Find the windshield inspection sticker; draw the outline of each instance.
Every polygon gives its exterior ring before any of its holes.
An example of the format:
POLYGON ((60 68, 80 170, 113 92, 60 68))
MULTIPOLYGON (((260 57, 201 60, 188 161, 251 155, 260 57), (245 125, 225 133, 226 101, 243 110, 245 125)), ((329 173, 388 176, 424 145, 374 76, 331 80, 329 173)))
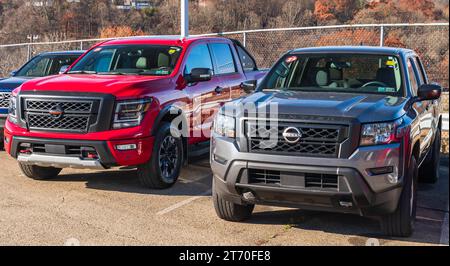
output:
POLYGON ((169 71, 165 70, 157 70, 156 73, 156 75, 166 75, 170 74, 169 71))
POLYGON ((378 87, 378 92, 382 93, 389 92, 395 92, 395 89, 394 88, 386 87, 378 87))
POLYGON ((175 47, 171 47, 169 51, 167 52, 171 55, 172 55, 180 51, 180 48, 175 47))
POLYGON ((390 60, 386 61, 386 66, 391 67, 395 67, 396 65, 396 61, 394 60, 390 60))

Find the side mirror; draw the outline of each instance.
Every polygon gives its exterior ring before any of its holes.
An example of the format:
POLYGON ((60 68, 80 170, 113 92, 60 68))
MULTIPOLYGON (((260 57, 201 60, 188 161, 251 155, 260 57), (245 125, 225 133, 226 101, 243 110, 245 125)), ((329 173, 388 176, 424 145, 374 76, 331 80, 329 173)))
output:
POLYGON ((199 82, 210 81, 212 78, 212 70, 208 68, 196 68, 192 69, 191 73, 184 76, 185 80, 189 83, 194 83, 199 82))
POLYGON ((68 65, 65 65, 61 66, 61 67, 59 71, 59 74, 61 74, 65 73, 70 66, 68 65))
POLYGON ((257 82, 256 80, 253 80, 249 81, 245 81, 240 85, 243 90, 247 93, 251 93, 255 91, 257 86, 257 82))
POLYGON ((10 76, 12 77, 16 75, 18 71, 19 70, 12 70, 14 71, 10 72, 10 76))
POLYGON ((432 100, 439 99, 441 95, 442 91, 442 87, 440 85, 436 84, 422 84, 418 89, 418 97, 417 95, 418 101, 432 100))

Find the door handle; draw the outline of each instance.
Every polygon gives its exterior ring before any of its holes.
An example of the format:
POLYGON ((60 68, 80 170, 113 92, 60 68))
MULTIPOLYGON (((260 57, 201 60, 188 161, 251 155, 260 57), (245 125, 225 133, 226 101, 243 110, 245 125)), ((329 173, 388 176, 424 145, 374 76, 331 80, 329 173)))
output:
POLYGON ((218 94, 221 94, 224 90, 224 88, 219 86, 215 88, 215 92, 218 94))

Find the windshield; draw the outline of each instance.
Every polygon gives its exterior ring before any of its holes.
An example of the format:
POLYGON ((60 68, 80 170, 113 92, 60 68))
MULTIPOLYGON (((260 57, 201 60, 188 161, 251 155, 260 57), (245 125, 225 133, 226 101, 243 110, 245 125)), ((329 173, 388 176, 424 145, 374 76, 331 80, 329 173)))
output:
POLYGON ((27 77, 41 77, 45 76, 58 74, 62 66, 70 66, 80 55, 41 55, 43 56, 38 56, 34 58, 30 61, 17 72, 14 76, 27 77))
POLYGON ((181 52, 181 47, 142 45, 122 45, 118 46, 103 46, 93 49, 80 60, 67 74, 79 74, 130 75, 153 75, 157 76, 170 75, 175 67, 181 52))
POLYGON ((394 56, 361 54, 300 54, 296 55, 287 55, 273 68, 263 84, 261 88, 265 90, 311 91, 316 92, 337 92, 366 93, 383 94, 395 96, 400 96, 403 90, 401 70, 398 58, 394 56))

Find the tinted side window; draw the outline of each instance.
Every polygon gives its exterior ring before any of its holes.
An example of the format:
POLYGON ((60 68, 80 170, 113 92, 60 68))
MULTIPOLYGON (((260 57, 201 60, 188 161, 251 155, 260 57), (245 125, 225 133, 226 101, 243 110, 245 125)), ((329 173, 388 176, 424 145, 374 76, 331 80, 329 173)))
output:
POLYGON ((427 82, 427 78, 425 72, 421 63, 418 57, 414 57, 414 61, 421 81, 421 84, 426 84, 427 82))
POLYGON ((236 46, 242 66, 244 71, 251 71, 256 70, 257 67, 255 62, 252 58, 248 53, 248 52, 243 49, 242 47, 238 46, 236 46))
POLYGON ((75 56, 71 56, 65 57, 67 56, 63 56, 61 57, 57 57, 53 58, 50 69, 48 74, 51 75, 58 74, 62 66, 68 66, 72 65, 74 61, 79 57, 75 56))
POLYGON ((417 96, 418 86, 419 83, 417 77, 413 68, 413 63, 411 58, 410 58, 407 63, 407 64, 409 79, 413 95, 416 96, 417 96))
POLYGON ((185 73, 187 74, 191 73, 192 69, 197 68, 208 68, 212 70, 213 69, 211 57, 208 47, 206 44, 202 44, 193 48, 190 53, 187 60, 185 69, 185 73))
POLYGON ((26 72, 25 76, 36 77, 45 76, 46 74, 47 68, 50 62, 50 58, 48 57, 46 57, 41 60, 34 65, 26 72))
POLYGON ((216 69, 217 74, 225 74, 236 73, 237 71, 234 60, 232 52, 229 45, 227 44, 216 43, 211 45, 211 46, 215 59, 217 66, 216 64, 217 71, 216 69))

